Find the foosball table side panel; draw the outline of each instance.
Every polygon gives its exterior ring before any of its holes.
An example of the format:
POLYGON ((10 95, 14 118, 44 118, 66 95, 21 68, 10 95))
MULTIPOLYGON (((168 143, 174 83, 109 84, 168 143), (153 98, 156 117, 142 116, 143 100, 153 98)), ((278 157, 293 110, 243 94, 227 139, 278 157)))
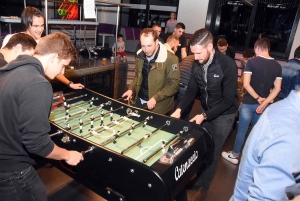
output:
MULTIPOLYGON (((120 201, 121 197, 123 201, 127 200, 132 201, 138 201, 142 200, 147 201, 165 201, 170 200, 170 193, 164 182, 158 174, 149 167, 143 164, 137 162, 131 159, 98 147, 96 147, 92 152, 84 155, 84 160, 76 166, 71 166, 61 161, 50 160, 50 163, 68 175, 72 178, 106 199, 112 201, 120 201)), ((69 144, 60 143, 61 136, 55 136, 53 140, 55 141, 58 146, 71 150, 87 150, 91 145, 91 144, 80 139, 77 139, 76 136, 71 136, 71 140, 69 144)))

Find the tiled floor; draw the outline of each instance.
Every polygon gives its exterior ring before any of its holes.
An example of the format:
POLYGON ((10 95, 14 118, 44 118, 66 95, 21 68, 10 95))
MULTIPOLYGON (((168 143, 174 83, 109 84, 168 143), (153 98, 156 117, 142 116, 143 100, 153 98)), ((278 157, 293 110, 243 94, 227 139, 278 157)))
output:
MULTIPOLYGON (((49 166, 51 165, 46 165, 37 171, 42 180, 46 187, 46 192, 48 196, 49 201, 102 201, 106 200, 101 197, 77 182, 54 167, 49 166)), ((216 175, 211 185, 206 201, 224 201, 229 199, 232 194, 235 181, 238 169, 238 166, 230 163, 221 158, 220 160, 216 175)), ((226 142, 223 148, 225 150, 231 150, 234 142, 236 130, 234 129, 231 133, 226 142)), ((187 190, 188 198, 191 199, 198 189, 194 186, 187 190)), ((199 106, 199 101, 196 101, 194 106, 192 115, 197 113, 199 106)))

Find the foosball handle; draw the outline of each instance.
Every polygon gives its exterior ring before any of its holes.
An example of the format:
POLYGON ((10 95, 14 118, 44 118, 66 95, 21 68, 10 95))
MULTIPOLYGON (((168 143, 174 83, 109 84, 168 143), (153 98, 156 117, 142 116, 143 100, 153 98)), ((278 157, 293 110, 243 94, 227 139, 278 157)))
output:
POLYGON ((56 135, 58 135, 64 132, 62 130, 58 130, 56 133, 50 134, 50 137, 52 137, 56 135))
POLYGON ((81 155, 85 155, 85 154, 93 151, 95 147, 93 146, 91 146, 85 151, 80 152, 83 154, 81 155))

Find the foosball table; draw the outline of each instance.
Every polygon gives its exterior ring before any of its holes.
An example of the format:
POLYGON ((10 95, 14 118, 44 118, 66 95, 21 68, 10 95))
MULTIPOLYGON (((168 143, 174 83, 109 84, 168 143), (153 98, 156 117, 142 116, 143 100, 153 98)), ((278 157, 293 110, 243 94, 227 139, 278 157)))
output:
POLYGON ((113 201, 169 201, 174 200, 180 191, 185 188, 190 179, 198 170, 203 165, 211 162, 213 153, 213 141, 211 135, 203 128, 195 124, 176 119, 131 106, 121 101, 115 100, 87 89, 63 94, 61 102, 57 102, 50 113, 51 132, 50 136, 58 146, 71 150, 81 151, 85 159, 76 166, 71 166, 62 161, 49 160, 53 165, 74 179, 108 200, 113 201))

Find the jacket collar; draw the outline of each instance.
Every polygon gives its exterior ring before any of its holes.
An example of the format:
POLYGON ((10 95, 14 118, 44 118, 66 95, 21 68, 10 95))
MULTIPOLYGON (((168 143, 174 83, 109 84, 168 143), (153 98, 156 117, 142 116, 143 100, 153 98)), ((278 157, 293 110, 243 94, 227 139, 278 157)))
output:
MULTIPOLYGON (((160 46, 157 58, 156 58, 155 62, 159 62, 162 63, 166 61, 168 52, 166 47, 160 42, 159 41, 159 46, 160 46)), ((140 50, 137 51, 137 55, 140 56, 140 54, 144 53, 143 52, 141 48, 140 50)))

